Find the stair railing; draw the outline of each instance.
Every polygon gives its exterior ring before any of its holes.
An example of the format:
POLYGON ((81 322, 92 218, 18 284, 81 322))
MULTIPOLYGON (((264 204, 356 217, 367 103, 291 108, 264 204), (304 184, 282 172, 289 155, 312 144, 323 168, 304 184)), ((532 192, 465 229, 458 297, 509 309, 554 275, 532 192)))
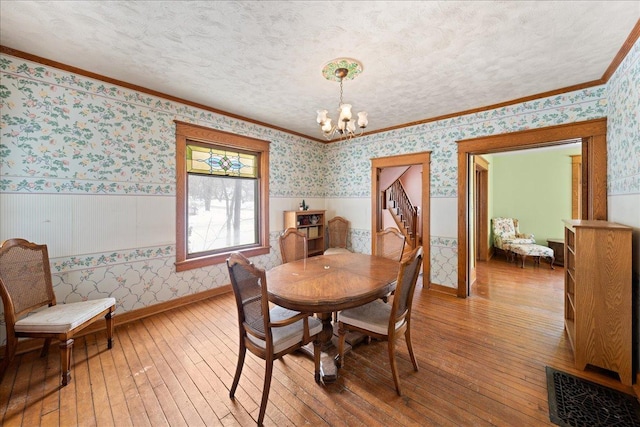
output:
POLYGON ((396 180, 386 191, 387 208, 389 205, 389 201, 397 211, 396 213, 399 217, 404 226, 405 230, 402 231, 415 249, 417 241, 418 208, 412 204, 400 180, 396 180))

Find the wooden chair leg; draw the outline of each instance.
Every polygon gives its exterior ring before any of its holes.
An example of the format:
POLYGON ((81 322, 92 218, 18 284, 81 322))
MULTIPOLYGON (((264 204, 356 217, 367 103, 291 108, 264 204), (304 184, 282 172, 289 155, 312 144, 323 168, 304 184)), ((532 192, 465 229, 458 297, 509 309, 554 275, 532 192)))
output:
POLYGON ((346 334, 347 330, 340 327, 338 329, 339 340, 338 341, 338 353, 337 366, 341 369, 344 365, 344 350, 346 338, 346 334))
POLYGON ((70 369, 71 361, 72 350, 74 342, 73 338, 65 341, 61 341, 59 345, 60 351, 61 365, 62 385, 63 387, 67 385, 71 379, 70 369))
POLYGON ((17 344, 17 340, 12 332, 11 334, 7 336, 7 341, 4 356, 0 365, 0 382, 1 382, 7 369, 14 357, 16 352, 17 344))
POLYGON ((236 388, 237 388, 242 371, 244 363, 246 352, 246 348, 243 341, 243 339, 241 336, 240 346, 238 355, 238 359, 234 379, 229 394, 230 398, 233 399, 235 394, 236 388))
POLYGON ((107 347, 108 349, 112 349, 113 343, 113 311, 108 312, 105 317, 106 321, 107 343, 107 347))
POLYGON ((272 356, 268 356, 266 361, 266 366, 264 382, 263 391, 260 409, 259 416, 257 422, 258 426, 262 426, 264 417, 266 412, 266 407, 268 402, 268 398, 270 390, 270 385, 272 377, 273 367, 273 360, 272 356))
POLYGON ((418 371, 418 365, 413 351, 410 333, 410 328, 408 325, 407 328, 405 332, 405 340, 407 344, 408 351, 415 371, 418 371))
POLYGON ((320 368, 321 348, 321 344, 320 340, 315 340, 313 341, 314 353, 314 373, 316 383, 320 382, 320 368))
POLYGON ((395 355, 395 338, 390 338, 388 341, 388 348, 390 364, 393 378, 395 383, 396 391, 399 396, 402 396, 397 366, 395 355))
POLYGON ((45 339, 40 355, 40 357, 46 357, 48 354, 49 349, 51 342, 51 338, 45 338, 45 339))

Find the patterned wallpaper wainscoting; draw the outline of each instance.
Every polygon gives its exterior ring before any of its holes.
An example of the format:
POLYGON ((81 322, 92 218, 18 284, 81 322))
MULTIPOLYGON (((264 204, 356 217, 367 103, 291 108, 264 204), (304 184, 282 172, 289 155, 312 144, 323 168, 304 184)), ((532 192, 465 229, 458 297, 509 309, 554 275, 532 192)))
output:
POLYGON ((360 253, 371 254, 371 230, 357 229, 349 229, 348 248, 354 252, 360 253))
POLYGON ((457 255, 457 239, 443 237, 431 236, 431 279, 432 283, 446 287, 457 288, 457 264, 458 260, 457 255))

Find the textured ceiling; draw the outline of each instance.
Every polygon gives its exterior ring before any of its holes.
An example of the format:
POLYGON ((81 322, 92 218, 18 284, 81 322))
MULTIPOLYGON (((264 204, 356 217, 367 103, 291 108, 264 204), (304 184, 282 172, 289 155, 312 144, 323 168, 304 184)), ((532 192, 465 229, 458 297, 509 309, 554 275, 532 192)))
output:
POLYGON ((60 1, 40 2, 3 0, 0 4, 0 44, 38 56, 313 137, 322 137, 314 118, 316 109, 328 109, 334 117, 339 95, 339 84, 324 79, 320 71, 327 61, 340 57, 351 57, 363 62, 364 71, 357 79, 344 82, 344 101, 353 104, 355 111, 368 110, 370 130, 386 128, 481 107, 601 79, 640 17, 640 1, 517 1, 422 1, 334 2, 236 1, 232 2, 146 1, 60 1))

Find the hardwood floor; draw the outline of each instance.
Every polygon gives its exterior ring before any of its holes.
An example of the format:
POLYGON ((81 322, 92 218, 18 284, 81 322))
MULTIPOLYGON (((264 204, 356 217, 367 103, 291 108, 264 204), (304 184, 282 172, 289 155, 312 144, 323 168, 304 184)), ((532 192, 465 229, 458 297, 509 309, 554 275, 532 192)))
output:
MULTIPOLYGON (((472 289, 472 297, 463 299, 424 290, 418 285, 414 302, 412 338, 420 370, 414 373, 403 338, 398 343, 398 363, 404 395, 397 397, 389 368, 386 343, 374 342, 356 347, 346 358, 337 383, 324 386, 313 382, 313 361, 297 353, 276 361, 265 425, 341 425, 526 426, 553 425, 549 422, 545 373, 546 364, 632 394, 634 389, 622 385, 615 374, 592 369, 583 372, 574 370, 571 350, 563 331, 563 267, 550 270, 547 265, 519 268, 499 258, 479 265, 477 282, 472 289)), ((237 358, 237 319, 232 294, 227 294, 115 328, 114 348, 107 352, 105 334, 92 334, 76 340, 71 384, 59 389, 59 353, 55 344, 45 359, 35 351, 16 357, 0 385, 0 424, 7 426, 163 426, 254 425, 258 413, 265 363, 248 353, 235 401, 228 397, 237 358)))

